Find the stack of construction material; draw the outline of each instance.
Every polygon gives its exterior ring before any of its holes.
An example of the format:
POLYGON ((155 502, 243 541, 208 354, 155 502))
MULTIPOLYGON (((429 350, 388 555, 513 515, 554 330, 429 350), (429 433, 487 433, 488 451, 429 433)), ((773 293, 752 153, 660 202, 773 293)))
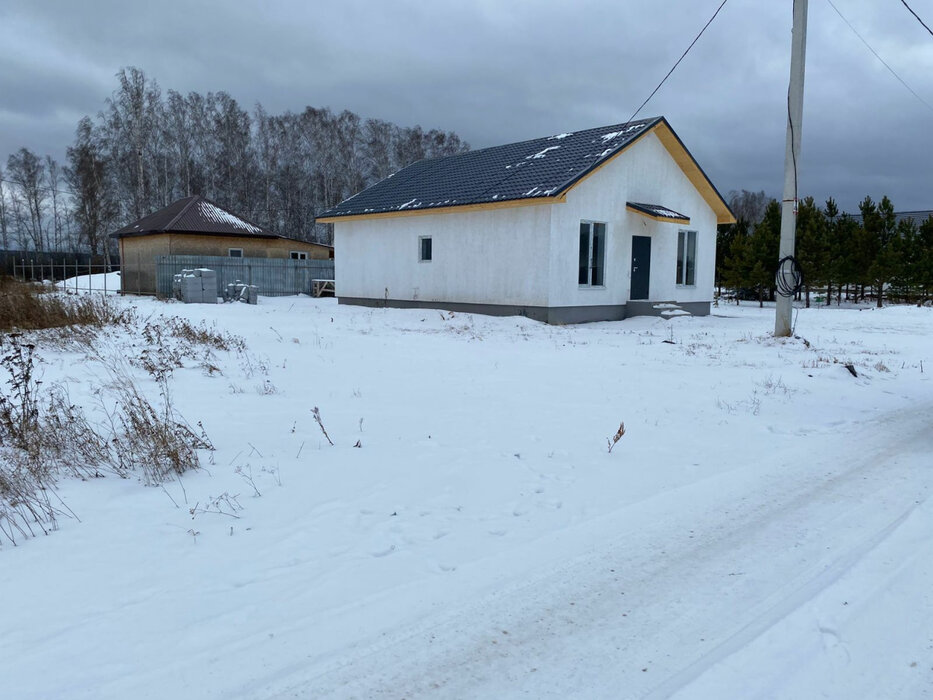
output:
POLYGON ((182 279, 184 275, 191 274, 192 270, 182 270, 181 274, 174 274, 172 284, 172 297, 180 301, 182 300, 182 279))
POLYGON ((186 303, 217 303, 217 276, 214 270, 201 268, 192 270, 182 270, 181 274, 173 276, 173 293, 175 297, 186 303))
POLYGON ((238 301, 254 305, 258 303, 258 286, 244 284, 238 280, 234 283, 227 284, 225 299, 228 301, 238 301))

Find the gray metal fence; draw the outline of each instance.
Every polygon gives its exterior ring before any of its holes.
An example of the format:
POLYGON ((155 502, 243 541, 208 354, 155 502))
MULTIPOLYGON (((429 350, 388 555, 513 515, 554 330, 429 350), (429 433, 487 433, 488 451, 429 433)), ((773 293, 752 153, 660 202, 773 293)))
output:
MULTIPOLYGON (((43 252, 0 250, 0 274, 5 273, 24 281, 58 281, 83 276, 96 275, 120 270, 119 256, 92 255, 84 253, 43 252)), ((87 288, 87 281, 83 279, 82 288, 87 288)))
POLYGON ((301 293, 310 294, 312 279, 334 279, 334 260, 297 260, 278 258, 235 258, 215 256, 175 255, 174 256, 156 256, 157 294, 161 297, 171 297, 173 276, 185 269, 207 268, 217 271, 218 296, 222 296, 228 284, 239 282, 258 286, 260 296, 283 296, 301 293))

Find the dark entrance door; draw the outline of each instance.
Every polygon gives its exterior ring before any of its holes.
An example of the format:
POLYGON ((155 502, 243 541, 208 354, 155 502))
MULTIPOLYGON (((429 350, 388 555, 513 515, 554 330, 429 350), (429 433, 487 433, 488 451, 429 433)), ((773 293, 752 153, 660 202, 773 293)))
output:
POLYGON ((650 260, 651 256, 651 238, 644 236, 632 236, 632 255, 630 299, 634 300, 649 299, 650 260))

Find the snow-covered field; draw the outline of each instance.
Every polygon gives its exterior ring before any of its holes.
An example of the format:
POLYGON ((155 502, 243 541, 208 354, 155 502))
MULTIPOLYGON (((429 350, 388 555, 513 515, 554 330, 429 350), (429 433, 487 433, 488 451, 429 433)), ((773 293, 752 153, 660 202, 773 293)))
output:
MULTIPOLYGON (((722 305, 712 316, 551 327, 523 319, 339 306, 332 299, 260 298, 260 305, 193 305, 114 297, 114 303, 137 307, 140 323, 176 315, 244 337, 248 353, 217 351, 174 371, 170 383, 175 408, 193 425, 200 420, 217 451, 200 455, 204 468, 160 489, 129 479, 60 480, 58 494, 80 519, 61 519, 56 532, 0 549, 0 697, 11 699, 246 698, 916 698, 933 696, 933 504, 933 308, 800 310, 794 339, 773 340, 773 310, 722 305), (609 454, 607 442, 623 420, 626 432, 609 454), (311 413, 315 406, 334 445, 330 446, 311 413)), ((82 351, 39 346, 44 387, 59 381, 97 420, 108 369, 82 351)), ((140 335, 107 330, 98 345, 102 358, 137 357, 146 347, 140 335)), ((132 368, 140 387, 155 393, 157 385, 145 371, 132 368)))

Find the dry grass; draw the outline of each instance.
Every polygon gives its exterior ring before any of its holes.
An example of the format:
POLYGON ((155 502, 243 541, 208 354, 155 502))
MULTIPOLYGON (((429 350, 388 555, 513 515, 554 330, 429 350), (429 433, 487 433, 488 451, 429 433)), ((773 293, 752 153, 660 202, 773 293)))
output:
POLYGON ((246 357, 246 344, 244 338, 220 331, 203 323, 196 325, 187 320, 175 317, 160 316, 156 319, 147 321, 141 330, 143 339, 149 347, 143 349, 137 357, 131 358, 131 363, 145 370, 158 381, 171 375, 173 371, 182 367, 186 359, 196 361, 208 375, 223 374, 216 364, 215 351, 233 351, 246 357))
POLYGON ((0 276, 0 541, 13 542, 55 529, 58 516, 72 513, 56 498, 56 480, 65 474, 84 479, 109 473, 127 477, 135 473, 146 485, 158 485, 200 466, 199 451, 214 450, 200 423, 193 427, 174 409, 170 391, 171 374, 189 359, 220 372, 212 362, 216 351, 233 351, 251 365, 244 340, 201 323, 197 325, 183 319, 162 316, 142 325, 133 309, 123 310, 101 295, 67 296, 53 289, 0 276), (111 381, 97 388, 102 421, 90 421, 82 408, 70 399, 67 384, 40 388, 41 380, 35 370, 37 345, 48 347, 77 342, 108 371, 111 381), (130 335, 139 334, 146 348, 135 358, 114 347, 109 353, 104 327, 116 325, 130 335), (135 382, 129 364, 145 369, 157 382, 159 397, 152 400, 135 382))
POLYGON ((74 326, 85 326, 102 327, 119 321, 123 315, 102 295, 67 296, 50 287, 32 283, 21 282, 6 276, 0 276, 0 331, 19 330, 23 331, 74 326))
POLYGON ((153 403, 141 392, 120 357, 103 359, 113 381, 107 388, 116 401, 99 394, 103 411, 110 420, 101 425, 89 421, 82 408, 71 401, 65 385, 54 385, 40 394, 40 382, 35 373, 35 347, 23 334, 0 334, 0 424, 0 544, 4 539, 15 545, 20 540, 56 529, 59 514, 74 515, 56 498, 55 483, 62 473, 84 478, 110 473, 125 477, 136 472, 146 485, 157 485, 200 467, 198 450, 212 450, 213 446, 200 425, 192 428, 173 408, 166 375, 159 379, 160 401, 153 403))
POLYGON ((202 427, 195 429, 175 412, 166 378, 159 380, 161 405, 154 405, 144 396, 128 374, 117 371, 114 375, 118 401, 116 408, 109 414, 112 432, 109 442, 112 451, 111 464, 122 474, 141 472, 146 485, 157 485, 200 467, 198 450, 214 450, 202 427))

